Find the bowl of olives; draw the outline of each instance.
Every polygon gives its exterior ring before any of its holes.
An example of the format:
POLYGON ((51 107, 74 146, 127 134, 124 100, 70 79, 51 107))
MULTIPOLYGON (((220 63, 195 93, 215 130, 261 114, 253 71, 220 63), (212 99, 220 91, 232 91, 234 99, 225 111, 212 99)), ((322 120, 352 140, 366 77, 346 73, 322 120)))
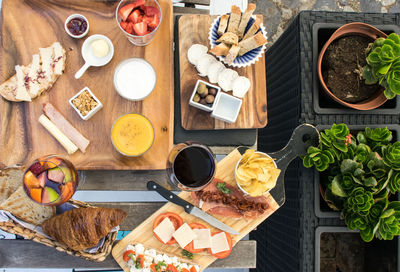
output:
POLYGON ((218 86, 212 85, 202 80, 198 80, 191 96, 189 102, 190 105, 208 112, 212 112, 214 109, 216 104, 216 100, 219 98, 219 94, 221 89, 218 86))

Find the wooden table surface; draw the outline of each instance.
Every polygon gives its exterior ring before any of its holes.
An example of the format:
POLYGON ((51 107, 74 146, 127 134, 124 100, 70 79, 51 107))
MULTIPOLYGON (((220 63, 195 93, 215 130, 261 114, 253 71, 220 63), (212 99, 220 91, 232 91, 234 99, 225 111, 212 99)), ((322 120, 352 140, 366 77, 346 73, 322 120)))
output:
MULTIPOLYGON (((59 252, 52 248, 30 241, 20 240, 0 240, 0 268, 51 268, 110 269, 119 269, 118 264, 114 260, 111 255, 103 262, 99 263, 88 261, 59 252)), ((153 180, 166 187, 170 187, 165 170, 156 170, 146 171, 142 170, 134 171, 97 171, 81 171, 85 177, 85 182, 79 186, 80 195, 95 191, 107 192, 108 191, 146 191, 146 181, 153 180)), ((121 226, 121 230, 129 231, 133 229, 164 204, 163 202, 135 202, 135 200, 124 202, 111 202, 104 198, 104 202, 90 203, 94 205, 106 207, 121 208, 130 213, 121 226)), ((216 261, 209 267, 216 268, 256 268, 256 241, 249 241, 241 240, 234 248, 231 254, 228 258, 216 261)), ((200 10, 193 8, 174 8, 174 14, 191 13, 204 13, 209 11, 200 10)), ((210 147, 215 154, 229 154, 235 147, 210 147)), ((209 0, 191 0, 183 2, 203 3, 209 2, 209 0)))

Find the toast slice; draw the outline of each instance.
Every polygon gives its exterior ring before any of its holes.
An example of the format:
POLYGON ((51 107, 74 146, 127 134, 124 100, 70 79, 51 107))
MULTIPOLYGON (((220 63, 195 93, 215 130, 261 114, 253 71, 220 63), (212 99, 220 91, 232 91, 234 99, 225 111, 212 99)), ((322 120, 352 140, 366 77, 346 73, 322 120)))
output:
POLYGON ((1 203, 11 196, 16 190, 20 187, 23 180, 24 170, 22 167, 10 167, 12 168, 7 168, 0 170, 0 203, 1 203))
POLYGON ((230 45, 234 44, 238 44, 238 36, 235 34, 231 32, 226 32, 217 40, 215 41, 217 42, 224 43, 230 45))
POLYGON ((231 32, 237 34, 238 34, 238 28, 240 23, 241 17, 241 11, 239 7, 234 5, 233 4, 231 8, 231 12, 230 19, 228 25, 227 32, 231 32))
POLYGON ((228 54, 230 47, 230 46, 224 43, 221 43, 217 45, 216 46, 209 50, 209 52, 216 56, 226 56, 228 54))
POLYGON ((267 43, 267 39, 264 36, 261 31, 255 35, 251 37, 241 41, 239 44, 240 47, 239 56, 241 56, 250 51, 267 43))
POLYGON ((222 36, 226 31, 228 25, 229 15, 230 14, 224 14, 226 15, 222 15, 220 19, 218 29, 217 31, 218 35, 222 36))
POLYGON ((229 51, 227 55, 226 56, 225 60, 228 64, 232 64, 235 59, 237 56, 240 50, 240 46, 238 45, 232 45, 232 46, 229 51))
POLYGON ((8 198, 0 204, 0 210, 4 210, 8 211, 18 218, 26 222, 30 223, 34 225, 39 225, 45 220, 54 216, 56 211, 54 206, 47 206, 39 204, 30 199, 26 194, 22 186, 18 186, 20 187, 8 198))
POLYGON ((16 86, 16 94, 15 98, 20 101, 31 101, 31 98, 26 87, 26 79, 25 77, 27 76, 26 69, 23 67, 19 65, 16 65, 15 67, 17 83, 16 86))
POLYGON ((256 34, 260 27, 262 22, 261 18, 257 17, 253 24, 251 26, 245 34, 243 38, 243 40, 247 39, 256 34))
POLYGON ((256 8, 256 5, 251 3, 249 3, 247 8, 245 12, 243 14, 241 18, 240 25, 239 23, 237 34, 239 38, 242 38, 244 35, 245 30, 248 23, 252 15, 256 8))

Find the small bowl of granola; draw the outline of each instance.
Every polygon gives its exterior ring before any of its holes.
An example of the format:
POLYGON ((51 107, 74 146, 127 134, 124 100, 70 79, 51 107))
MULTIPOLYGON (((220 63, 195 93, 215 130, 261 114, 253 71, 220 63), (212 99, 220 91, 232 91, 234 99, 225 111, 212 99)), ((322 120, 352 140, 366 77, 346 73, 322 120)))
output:
POLYGON ((78 114, 83 120, 88 120, 97 112, 103 107, 103 105, 100 101, 92 92, 88 87, 85 87, 72 97, 69 101, 69 102, 72 107, 78 114))

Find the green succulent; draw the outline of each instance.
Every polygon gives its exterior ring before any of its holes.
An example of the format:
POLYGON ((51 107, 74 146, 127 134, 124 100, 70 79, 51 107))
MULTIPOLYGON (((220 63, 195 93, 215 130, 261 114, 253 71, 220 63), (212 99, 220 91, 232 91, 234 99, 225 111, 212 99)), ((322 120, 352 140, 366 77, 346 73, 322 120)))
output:
POLYGON ((400 170, 400 142, 394 142, 396 143, 385 145, 387 146, 382 147, 383 163, 389 167, 395 170, 400 170))
POLYGON ((391 142, 393 137, 392 136, 392 132, 385 127, 386 128, 378 128, 372 129, 368 127, 366 127, 364 131, 359 132, 357 135, 357 140, 359 144, 365 144, 369 146, 373 151, 377 151, 379 152, 381 147, 391 142))
POLYGON ((322 150, 318 148, 311 146, 310 146, 307 151, 308 154, 303 158, 303 165, 307 168, 311 168, 309 167, 315 166, 318 171, 324 171, 328 168, 329 164, 333 163, 335 160, 333 155, 330 150, 322 150))
POLYGON ((392 174, 388 184, 388 187, 391 193, 394 194, 400 191, 400 172, 391 170, 392 172, 392 174))
POLYGON ((362 74, 366 84, 374 84, 378 83, 385 88, 384 94, 388 99, 392 99, 398 94, 400 94, 400 39, 398 35, 393 33, 386 38, 379 38, 373 43, 366 58, 367 64, 363 68, 362 74))
POLYGON ((348 197, 345 203, 345 209, 361 216, 365 216, 368 215, 370 209, 374 203, 373 197, 371 192, 367 191, 362 187, 356 187, 351 193, 348 197))
POLYGON ((390 203, 389 203, 386 210, 382 213, 379 219, 378 227, 376 233, 377 238, 385 240, 391 240, 396 236, 400 235, 400 202, 398 201, 394 201, 390 203))
POLYGON ((346 152, 348 151, 347 144, 348 146, 347 140, 348 142, 349 131, 348 127, 344 124, 333 124, 331 128, 332 129, 327 129, 323 132, 320 132, 322 145, 326 148, 333 148, 337 150, 337 151, 346 152))

